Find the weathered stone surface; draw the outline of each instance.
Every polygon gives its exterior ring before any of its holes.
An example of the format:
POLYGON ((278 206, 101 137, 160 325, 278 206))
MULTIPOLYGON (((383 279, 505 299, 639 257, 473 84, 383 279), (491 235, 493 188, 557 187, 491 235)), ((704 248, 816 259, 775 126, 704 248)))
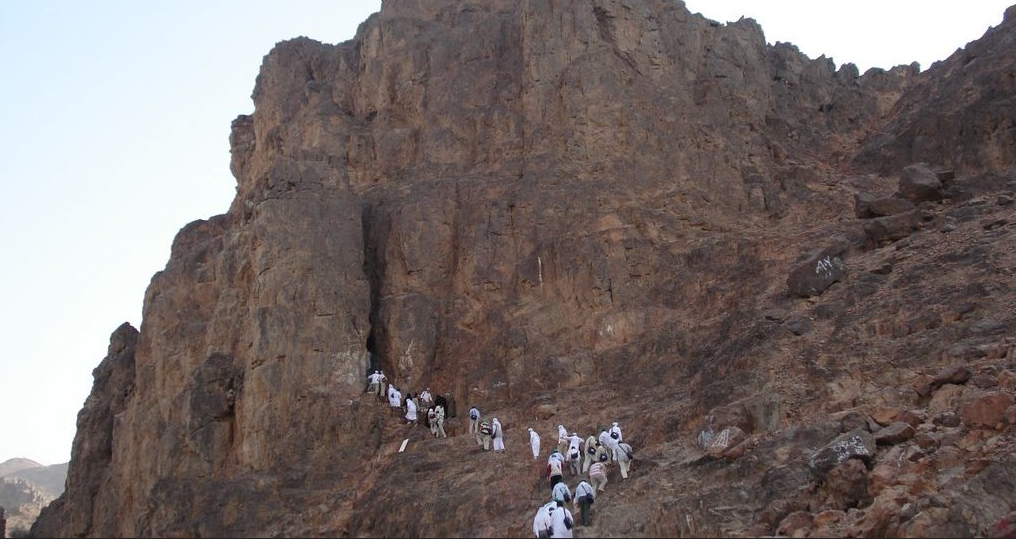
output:
POLYGON ((969 380, 971 376, 970 370, 964 365, 954 365, 943 369, 935 376, 931 386, 937 388, 945 384, 962 384, 969 380))
POLYGON ((846 246, 842 244, 836 244, 809 255, 792 270, 787 279, 787 286, 791 294, 803 297, 808 297, 818 295, 835 282, 842 280, 847 273, 846 266, 840 255, 846 250, 846 246))
POLYGON ((807 537, 811 530, 813 521, 811 514, 805 511, 796 511, 786 516, 780 523, 776 531, 778 535, 786 537, 799 538, 807 537))
MULTIPOLYGON (((1010 225, 984 232, 976 222, 1004 217, 995 197, 1013 188, 1009 97, 1016 20, 999 25, 958 56, 924 73, 912 65, 858 74, 856 67, 807 57, 789 43, 769 46, 755 21, 713 23, 668 0, 626 0, 426 2, 388 0, 349 43, 326 45, 302 38, 280 43, 265 58, 254 92, 255 112, 234 121, 230 138, 237 195, 227 214, 187 225, 177 237, 167 267, 152 280, 131 362, 97 387, 86 405, 65 496, 37 523, 36 536, 522 536, 547 483, 525 453, 525 427, 540 431, 545 454, 560 422, 583 435, 618 420, 639 453, 630 478, 611 483, 596 530, 606 536, 736 536, 755 529, 770 535, 787 515, 810 506, 819 487, 806 462, 845 425, 827 419, 833 410, 915 406, 901 391, 920 367, 957 343, 977 352, 963 361, 988 361, 1013 326, 1010 225), (467 409, 472 403, 504 422, 508 454, 473 451, 463 417, 449 418, 447 439, 435 440, 362 394, 366 369, 379 368, 408 393, 428 386, 467 409), (852 192, 890 193, 901 166, 929 160, 955 170, 945 202, 864 222, 853 219, 852 192), (893 267, 891 272, 858 272, 857 279, 801 300, 787 298, 787 273, 798 254, 840 242, 857 268, 893 267), (726 408, 752 444, 739 459, 713 461, 687 443, 712 411, 726 408), (862 249, 899 235, 891 225, 911 214, 963 223, 947 236, 912 233, 904 250, 862 249), (782 323, 808 315, 813 329, 794 337, 782 323)), ((869 511, 851 510, 830 530, 874 535, 899 533, 901 515, 929 515, 905 506, 940 484, 944 501, 994 468, 967 467, 1004 451, 987 439, 952 434, 933 454, 894 453, 897 484, 869 511)), ((984 517, 967 508, 914 529, 963 523, 979 533, 984 517)), ((976 502, 994 516, 1009 502, 979 494, 976 502)))
POLYGON ((871 245, 876 246, 884 242, 902 240, 921 228, 921 220, 917 211, 910 211, 905 213, 872 219, 865 222, 864 230, 871 245))
POLYGON ((838 437, 815 453, 809 460, 809 467, 820 476, 824 476, 833 468, 850 459, 859 459, 866 462, 875 456, 876 450, 876 441, 866 430, 856 429, 838 437))
POLYGON ((960 408, 960 417, 963 423, 969 427, 996 428, 1004 423, 1006 411, 1015 403, 1012 396, 1003 392, 982 393, 966 394, 965 400, 960 408))
POLYGON ((925 164, 917 163, 906 167, 902 170, 898 186, 899 193, 903 198, 915 203, 940 200, 944 197, 942 184, 935 172, 925 164))
POLYGON ((829 471, 820 494, 824 499, 823 508, 838 510, 845 510, 856 506, 867 497, 868 485, 868 472, 864 463, 857 459, 848 459, 829 471))
POLYGON ((914 427, 905 422, 895 422, 890 425, 885 427, 874 433, 874 437, 878 445, 892 445, 900 443, 910 439, 914 436, 915 432, 914 427))
POLYGON ((894 421, 900 414, 899 410, 894 408, 880 408, 871 414, 871 418, 878 424, 884 427, 894 422, 894 421))
POLYGON ((904 198, 894 197, 876 197, 872 195, 864 193, 860 193, 855 196, 855 213, 859 218, 866 219, 878 217, 884 217, 907 212, 914 210, 914 204, 910 201, 904 198))

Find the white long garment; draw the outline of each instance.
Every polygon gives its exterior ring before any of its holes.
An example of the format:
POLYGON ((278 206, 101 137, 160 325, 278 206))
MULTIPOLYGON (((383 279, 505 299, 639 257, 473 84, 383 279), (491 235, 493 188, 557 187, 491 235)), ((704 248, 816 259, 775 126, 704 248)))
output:
POLYGON ((533 526, 534 536, 538 538, 540 530, 549 529, 552 525, 551 512, 551 508, 556 507, 556 502, 550 502, 542 506, 541 506, 536 515, 533 522, 533 526))
POLYGON ((531 445, 534 460, 538 458, 539 453, 540 449, 540 438, 536 431, 529 429, 531 445))
POLYGON ((563 443, 567 441, 571 437, 563 425, 559 425, 558 444, 563 443))
POLYGON ((611 448, 613 447, 611 443, 612 440, 609 435, 608 431, 601 431, 598 437, 600 444, 606 447, 611 448))
POLYGON ((551 513, 552 530, 551 537, 556 538, 573 538, 574 519, 570 511, 564 507, 556 507, 551 513))
POLYGON ((616 422, 615 422, 609 432, 613 434, 614 433, 616 433, 617 437, 615 441, 619 442, 623 441, 623 438, 621 430, 617 424, 616 422))
POLYGON ((402 397, 401 393, 397 389, 391 393, 389 399, 391 407, 396 408, 401 407, 402 397))
POLYGON ((409 421, 417 421, 417 406, 412 398, 406 401, 407 407, 406 419, 409 421))
POLYGON ((495 418, 492 424, 493 430, 493 447, 494 451, 504 451, 505 449, 502 426, 500 422, 495 418))
POLYGON ((568 438, 569 442, 569 446, 567 458, 571 459, 573 454, 577 454, 581 457, 580 445, 583 443, 583 438, 576 436, 571 436, 568 438))

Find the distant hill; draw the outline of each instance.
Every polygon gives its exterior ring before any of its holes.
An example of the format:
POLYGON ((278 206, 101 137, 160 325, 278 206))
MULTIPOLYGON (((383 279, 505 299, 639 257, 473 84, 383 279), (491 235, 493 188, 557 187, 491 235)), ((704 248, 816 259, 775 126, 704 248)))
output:
POLYGON ((28 529, 34 522, 42 508, 63 493, 69 463, 46 466, 29 459, 16 458, 0 463, 0 505, 6 509, 7 527, 8 532, 16 527, 28 529))
POLYGON ((48 497, 56 498, 63 492, 68 468, 68 463, 64 463, 48 466, 39 466, 25 469, 4 475, 0 475, 3 479, 11 479, 15 478, 24 479, 48 497))
POLYGON ((30 459, 20 458, 12 458, 0 464, 0 477, 1 477, 24 470, 35 468, 43 467, 43 465, 30 459))

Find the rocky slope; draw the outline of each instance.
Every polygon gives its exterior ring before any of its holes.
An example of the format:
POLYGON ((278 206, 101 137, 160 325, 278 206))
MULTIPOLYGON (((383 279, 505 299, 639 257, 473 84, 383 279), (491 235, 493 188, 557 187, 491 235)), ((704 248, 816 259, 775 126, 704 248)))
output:
POLYGON ((984 534, 1012 509, 1013 459, 1014 262, 1013 68, 1016 9, 964 51, 920 74, 914 66, 864 72, 805 57, 791 45, 766 46, 761 28, 749 19, 721 26, 670 0, 462 1, 389 0, 347 43, 331 46, 301 38, 279 44, 266 56, 254 91, 255 113, 235 120, 230 138, 238 193, 227 214, 185 226, 146 295, 142 328, 119 327, 79 419, 66 492, 36 522, 35 535, 356 535, 524 535, 546 490, 524 449, 527 424, 544 433, 545 454, 559 422, 585 434, 613 419, 622 422, 638 454, 633 474, 598 500, 595 535, 893 535, 984 534), (434 441, 388 416, 363 390, 369 352, 400 387, 449 392, 463 410, 474 402, 503 420, 511 451, 506 455, 479 454, 456 418, 448 440, 434 441), (746 439, 735 447, 696 445, 725 435, 746 439), (843 431, 849 440, 822 452, 843 431))
POLYGON ((33 523, 43 507, 58 497, 63 491, 68 469, 68 463, 46 466, 29 459, 15 458, 0 463, 0 506, 6 511, 7 527, 11 529, 28 530, 33 523))

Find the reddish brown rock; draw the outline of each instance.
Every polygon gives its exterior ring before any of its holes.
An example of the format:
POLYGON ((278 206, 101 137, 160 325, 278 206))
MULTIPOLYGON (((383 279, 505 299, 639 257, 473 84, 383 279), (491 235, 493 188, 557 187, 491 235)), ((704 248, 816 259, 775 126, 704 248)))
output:
POLYGON ((872 419, 878 424, 884 427, 894 422, 901 412, 894 408, 882 408, 871 414, 872 419))
POLYGON ((894 445, 910 439, 914 436, 915 432, 914 428, 910 424, 903 422, 896 422, 883 428, 873 434, 878 445, 894 445))
MULTIPOLYGON (((820 476, 846 459, 872 458, 874 439, 816 452, 840 433, 841 421, 825 421, 831 409, 913 406, 898 391, 918 366, 953 348, 970 361, 1002 354, 999 339, 1013 326, 1009 226, 984 231, 976 223, 1006 218, 992 201, 1013 181, 1009 101, 1016 21, 1011 17, 949 60, 924 72, 910 65, 858 74, 856 67, 807 57, 789 43, 770 46, 754 20, 714 23, 669 0, 626 0, 430 2, 386 1, 349 42, 329 46, 303 37, 280 43, 265 58, 254 90, 254 113, 236 118, 230 137, 237 196, 225 214, 185 226, 144 298, 144 323, 132 349, 113 349, 81 414, 67 491, 36 523, 35 536, 522 536, 546 487, 541 462, 524 457, 526 425, 540 431, 546 452, 560 422, 584 436, 618 420, 638 453, 629 479, 612 483, 598 533, 609 536, 732 536, 775 525, 812 502, 819 482, 806 463, 811 456, 820 476), (890 193, 902 165, 929 160, 955 170, 944 201, 868 222, 856 221, 848 192, 890 193), (422 428, 409 427, 361 392, 369 368, 380 368, 407 393, 428 387, 455 400, 460 412, 446 427, 451 438, 435 440, 422 428), (726 408, 757 445, 734 461, 704 461, 683 442, 707 411, 726 408), (839 261, 892 272, 818 275, 820 283, 789 285, 796 254, 840 243, 839 261), (504 421, 508 454, 473 450, 461 412, 473 404, 504 421), (958 224, 948 236, 918 232, 928 218, 958 224), (872 237, 883 243, 908 232, 904 249, 869 249, 872 237)), ((906 475, 925 475, 901 487, 904 500, 939 478, 950 504, 969 491, 971 504, 938 524, 966 526, 960 535, 984 535, 984 522, 1006 504, 987 490, 1012 491, 1009 468, 991 465, 972 478, 961 474, 968 453, 954 444, 912 463, 913 452, 896 455, 906 475)), ((871 535, 899 533, 876 503, 835 523, 871 535)))
POLYGON ((809 466, 816 473, 823 476, 831 470, 847 460, 856 459, 867 461, 874 457, 876 450, 876 444, 874 439, 866 430, 856 429, 838 437, 818 451, 809 459, 809 466))
POLYGON ((823 508, 839 510, 845 510, 856 506, 867 497, 868 485, 867 468, 859 459, 849 459, 831 470, 828 474, 820 494, 824 499, 823 508))
POLYGON ((944 196, 942 183, 935 172, 925 164, 919 163, 904 168, 901 174, 898 187, 899 194, 904 198, 915 203, 930 201, 941 200, 944 196))
POLYGON ((965 365, 956 365, 945 368, 935 375, 932 385, 935 389, 945 384, 962 384, 969 380, 971 376, 970 370, 965 365))
POLYGON ((812 528, 812 515, 804 511, 797 511, 784 518, 780 523, 777 529, 777 534, 785 537, 802 538, 807 537, 812 528))
POLYGON ((1005 414, 1009 407, 1013 406, 1014 400, 1011 395, 1001 392, 992 392, 972 395, 968 395, 960 410, 960 416, 963 423, 970 427, 995 428, 1000 427, 1005 421, 1005 414))

